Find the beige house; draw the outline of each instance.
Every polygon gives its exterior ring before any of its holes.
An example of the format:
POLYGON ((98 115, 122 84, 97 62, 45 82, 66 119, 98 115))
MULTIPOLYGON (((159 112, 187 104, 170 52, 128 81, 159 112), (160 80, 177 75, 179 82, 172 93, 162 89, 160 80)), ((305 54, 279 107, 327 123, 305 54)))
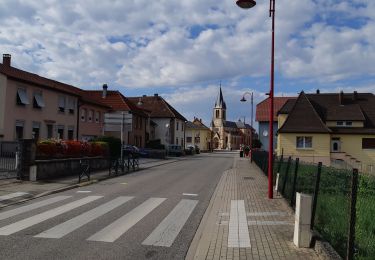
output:
POLYGON ((77 137, 77 108, 80 95, 78 89, 72 86, 52 80, 15 68, 11 66, 11 56, 8 54, 3 54, 3 62, 0 66, 0 140, 6 141, 10 141, 23 138, 32 138, 36 139, 43 138, 51 138, 74 139, 77 137))
POLYGON ((212 147, 212 132, 208 127, 203 124, 201 119, 195 118, 194 118, 193 122, 188 121, 187 123, 186 121, 185 142, 185 148, 192 146, 197 145, 201 151, 211 151, 212 147))
POLYGON ((290 100, 279 110, 278 121, 279 126, 278 135, 277 155, 297 157, 304 161, 316 163, 321 162, 326 165, 331 165, 350 168, 357 168, 364 172, 375 172, 375 96, 371 93, 323 93, 318 92, 315 94, 306 94, 302 91, 296 100, 290 100))

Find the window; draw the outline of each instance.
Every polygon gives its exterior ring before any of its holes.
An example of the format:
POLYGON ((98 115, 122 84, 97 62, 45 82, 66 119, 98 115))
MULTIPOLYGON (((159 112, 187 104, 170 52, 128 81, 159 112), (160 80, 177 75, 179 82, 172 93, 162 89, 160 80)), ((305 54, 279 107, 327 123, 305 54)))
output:
POLYGON ((16 122, 15 129, 15 138, 18 139, 23 139, 24 133, 24 121, 17 120, 16 122))
POLYGON ((223 117, 224 121, 226 117, 226 111, 224 109, 222 113, 223 113, 222 119, 223 117))
POLYGON ((179 128, 179 122, 176 122, 176 130, 180 129, 179 128))
POLYGON ((82 108, 81 111, 81 121, 84 122, 86 121, 86 109, 82 108))
POLYGON ((178 145, 178 138, 176 138, 176 145, 178 145))
POLYGON ((67 104, 68 102, 67 107, 69 111, 69 114, 74 114, 75 108, 75 99, 73 98, 69 98, 68 97, 67 104))
POLYGON ((65 111, 65 97, 63 96, 59 96, 58 99, 58 108, 59 112, 60 112, 64 113, 65 111))
POLYGON ((58 127, 57 125, 57 133, 58 135, 57 134, 58 139, 64 139, 64 127, 63 125, 59 125, 58 127))
POLYGON ((192 143, 192 137, 186 137, 186 142, 188 143, 192 143))
POLYGON ((29 104, 28 98, 27 97, 27 93, 25 88, 18 88, 17 93, 17 105, 19 105, 23 106, 29 104))
POLYGON ((95 122, 98 123, 100 122, 100 113, 101 112, 97 111, 95 113, 95 122))
POLYGON ((89 110, 88 115, 88 122, 92 122, 93 118, 93 110, 89 110))
POLYGON ((375 149, 375 138, 362 138, 362 149, 375 149))
POLYGON ((181 138, 181 146, 184 146, 184 140, 185 139, 181 138))
POLYGON ((48 139, 53 138, 53 126, 52 124, 48 124, 46 125, 47 131, 47 137, 48 139))
POLYGON ((74 126, 69 126, 68 129, 68 140, 73 140, 74 138, 74 126))
POLYGON ((312 137, 304 136, 297 136, 296 139, 296 147, 302 149, 308 148, 312 148, 312 137))
POLYGON ((40 122, 33 122, 32 125, 32 139, 38 140, 40 136, 40 122))
POLYGON ((194 141, 194 143, 200 143, 200 132, 196 133, 194 141))
POLYGON ((336 124, 338 126, 352 126, 352 121, 337 121, 336 124))
POLYGON ((34 95, 33 103, 33 107, 36 108, 40 109, 44 107, 45 106, 42 94, 42 92, 35 92, 34 95))
POLYGON ((219 110, 216 110, 216 118, 219 118, 219 110))

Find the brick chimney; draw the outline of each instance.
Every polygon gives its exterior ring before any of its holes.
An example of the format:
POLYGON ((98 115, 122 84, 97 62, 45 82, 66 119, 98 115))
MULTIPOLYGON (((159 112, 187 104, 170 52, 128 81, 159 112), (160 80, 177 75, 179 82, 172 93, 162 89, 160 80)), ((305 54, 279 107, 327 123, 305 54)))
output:
POLYGON ((107 92, 108 88, 107 84, 103 84, 103 87, 102 98, 106 98, 107 96, 107 92))
POLYGON ((9 54, 3 54, 3 65, 8 66, 6 67, 10 67, 11 65, 11 55, 9 54))
POLYGON ((356 101, 358 98, 358 93, 359 92, 355 91, 353 93, 353 101, 356 101))
POLYGON ((344 93, 342 90, 339 94, 339 101, 340 105, 344 105, 344 93))

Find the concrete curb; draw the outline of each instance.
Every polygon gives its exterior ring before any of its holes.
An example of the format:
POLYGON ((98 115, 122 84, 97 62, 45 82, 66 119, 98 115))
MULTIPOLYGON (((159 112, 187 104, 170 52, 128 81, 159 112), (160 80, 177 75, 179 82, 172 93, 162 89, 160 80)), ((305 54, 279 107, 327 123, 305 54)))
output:
MULTIPOLYGON (((89 181, 79 183, 59 188, 54 190, 46 191, 28 198, 27 198, 20 200, 4 205, 0 205, 0 210, 9 206, 20 204, 35 199, 53 194, 58 193, 77 188, 91 185, 99 182, 102 181, 114 178, 126 175, 127 174, 120 174, 116 175, 110 175, 101 177, 97 179, 93 179, 89 181)), ((141 167, 136 171, 140 171, 144 170, 163 165, 174 163, 180 161, 178 160, 171 160, 169 161, 146 167, 141 167)))

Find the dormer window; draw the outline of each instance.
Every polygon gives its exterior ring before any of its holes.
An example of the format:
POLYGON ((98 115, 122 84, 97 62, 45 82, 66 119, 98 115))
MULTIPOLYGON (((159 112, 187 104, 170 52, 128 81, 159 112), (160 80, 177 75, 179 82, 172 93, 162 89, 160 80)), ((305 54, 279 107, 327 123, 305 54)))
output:
POLYGON ((344 126, 348 127, 352 126, 352 121, 338 121, 337 120, 336 125, 342 127, 346 127, 344 126))

